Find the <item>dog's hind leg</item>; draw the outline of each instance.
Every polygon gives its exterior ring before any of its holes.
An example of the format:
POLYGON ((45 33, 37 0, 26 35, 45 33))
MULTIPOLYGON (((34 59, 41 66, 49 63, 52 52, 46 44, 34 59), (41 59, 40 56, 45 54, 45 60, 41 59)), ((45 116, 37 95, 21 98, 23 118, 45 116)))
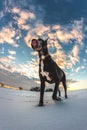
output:
POLYGON ((62 83, 64 87, 65 94, 65 98, 67 98, 67 87, 66 82, 66 78, 65 73, 62 79, 62 83))
POLYGON ((59 92, 59 96, 61 96, 61 94, 59 88, 59 82, 57 82, 56 81, 55 86, 52 98, 54 99, 52 100, 56 100, 61 101, 61 98, 59 97, 57 97, 57 90, 59 92))

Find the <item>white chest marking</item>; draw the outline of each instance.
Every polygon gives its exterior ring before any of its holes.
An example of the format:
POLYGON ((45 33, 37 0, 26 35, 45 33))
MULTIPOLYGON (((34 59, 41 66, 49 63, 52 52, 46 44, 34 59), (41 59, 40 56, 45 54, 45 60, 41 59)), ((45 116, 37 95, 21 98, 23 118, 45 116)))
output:
POLYGON ((44 75, 47 79, 47 80, 51 81, 51 78, 49 76, 49 72, 47 72, 43 70, 44 66, 43 60, 41 60, 41 74, 44 78, 44 75))

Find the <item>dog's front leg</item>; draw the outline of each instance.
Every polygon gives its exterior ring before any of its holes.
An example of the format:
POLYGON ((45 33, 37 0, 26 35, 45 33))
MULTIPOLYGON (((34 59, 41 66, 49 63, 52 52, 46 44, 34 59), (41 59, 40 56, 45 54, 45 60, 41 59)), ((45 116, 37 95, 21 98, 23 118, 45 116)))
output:
POLYGON ((43 79, 41 79, 41 84, 40 97, 39 106, 43 106, 43 102, 44 94, 45 84, 45 80, 43 79))

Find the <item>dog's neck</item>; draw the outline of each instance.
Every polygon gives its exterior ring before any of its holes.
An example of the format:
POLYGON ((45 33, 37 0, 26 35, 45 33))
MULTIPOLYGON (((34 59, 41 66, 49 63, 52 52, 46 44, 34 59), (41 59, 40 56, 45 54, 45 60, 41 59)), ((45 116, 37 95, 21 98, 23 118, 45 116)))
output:
POLYGON ((49 54, 48 50, 47 45, 43 46, 38 50, 39 59, 44 60, 49 56, 49 54))
POLYGON ((49 56, 51 55, 47 54, 45 55, 43 55, 39 56, 40 61, 41 60, 44 60, 49 56))

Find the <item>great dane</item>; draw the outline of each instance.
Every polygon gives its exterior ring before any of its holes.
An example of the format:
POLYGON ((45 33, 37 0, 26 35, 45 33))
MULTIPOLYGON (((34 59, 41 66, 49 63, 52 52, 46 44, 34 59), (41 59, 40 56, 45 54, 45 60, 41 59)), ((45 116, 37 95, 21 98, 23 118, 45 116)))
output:
POLYGON ((43 101, 44 95, 45 83, 46 81, 51 84, 54 83, 55 83, 55 85, 52 97, 53 100, 57 100, 60 101, 61 99, 61 93, 59 89, 59 85, 61 81, 64 87, 65 93, 65 98, 67 98, 67 90, 66 81, 66 77, 65 73, 61 69, 53 60, 49 54, 47 46, 47 40, 39 39, 32 39, 31 44, 31 45, 33 49, 34 50, 38 52, 39 58, 39 75, 41 84, 40 97, 39 106, 43 106, 44 102, 43 101), (59 92, 59 96, 57 98, 57 91, 59 92))

